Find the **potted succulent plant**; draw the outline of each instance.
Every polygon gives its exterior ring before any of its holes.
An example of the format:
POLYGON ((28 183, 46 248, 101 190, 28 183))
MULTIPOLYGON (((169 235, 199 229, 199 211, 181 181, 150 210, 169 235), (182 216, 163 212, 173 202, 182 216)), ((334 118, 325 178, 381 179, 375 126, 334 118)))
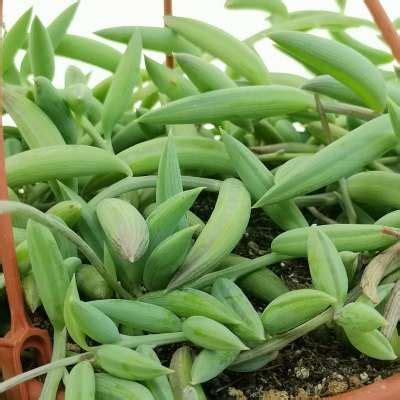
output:
MULTIPOLYGON (((2 332, 9 332, 0 342, 0 366, 4 372, 0 390, 11 399, 64 399, 68 400, 121 399, 164 400, 246 398, 276 399, 280 398, 397 399, 400 344, 398 333, 400 286, 400 85, 398 72, 390 69, 400 46, 396 31, 377 0, 366 2, 393 53, 373 48, 349 35, 347 29, 355 27, 377 28, 370 20, 345 15, 343 0, 337 13, 318 10, 289 12, 283 1, 226 0, 227 9, 257 9, 268 13, 269 28, 243 41, 201 20, 166 15, 164 27, 127 26, 107 28, 95 33, 100 37, 127 45, 122 53, 104 42, 67 33, 79 3, 72 4, 46 27, 29 9, 7 32, 2 43, 2 91, 4 111, 14 124, 2 128, 0 181, 1 251, 0 299, 2 332), (312 78, 270 70, 252 46, 265 37, 311 72, 312 78), (88 75, 72 64, 66 71, 63 88, 53 82, 57 56, 78 60, 110 72, 107 78, 93 85, 88 75), (20 360, 4 351, 6 347, 16 354, 29 347, 38 348, 41 364, 23 372, 20 360), (147 49, 168 54, 166 66, 148 57, 147 49), (26 320, 21 299, 20 278, 27 313, 35 328, 26 320), (329 40, 311 31, 317 27, 329 33, 329 40), (379 377, 392 376, 352 391, 379 377), (214 64, 214 58, 226 64, 225 70, 214 64), (48 334, 40 326, 53 336, 51 358, 48 334), (21 63, 16 54, 25 51, 21 63), (6 296, 12 312, 8 316, 6 296)), ((170 2, 166 2, 166 14, 171 14, 170 2)), ((30 355, 22 354, 24 364, 30 355)))

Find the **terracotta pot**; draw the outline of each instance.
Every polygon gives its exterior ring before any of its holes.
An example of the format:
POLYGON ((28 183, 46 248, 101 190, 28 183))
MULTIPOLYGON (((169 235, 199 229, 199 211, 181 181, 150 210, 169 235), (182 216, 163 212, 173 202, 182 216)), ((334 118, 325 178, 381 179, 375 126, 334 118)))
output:
POLYGON ((400 374, 396 374, 396 375, 352 391, 346 392, 346 393, 331 397, 328 398, 328 400, 400 400, 400 374))

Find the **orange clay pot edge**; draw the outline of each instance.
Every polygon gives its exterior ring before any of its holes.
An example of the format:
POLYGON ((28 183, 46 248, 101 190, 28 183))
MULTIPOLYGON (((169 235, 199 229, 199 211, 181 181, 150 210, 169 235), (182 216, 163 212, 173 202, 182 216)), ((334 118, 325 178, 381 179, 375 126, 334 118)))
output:
POLYGON ((327 398, 327 400, 396 400, 400 399, 400 372, 390 377, 358 389, 353 390, 342 394, 327 398))

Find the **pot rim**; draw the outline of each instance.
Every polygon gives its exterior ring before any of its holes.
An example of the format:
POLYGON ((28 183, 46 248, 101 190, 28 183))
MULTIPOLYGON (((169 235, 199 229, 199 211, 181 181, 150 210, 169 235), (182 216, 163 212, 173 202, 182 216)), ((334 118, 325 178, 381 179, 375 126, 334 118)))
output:
POLYGON ((400 373, 397 373, 389 377, 357 389, 352 390, 344 393, 327 398, 327 400, 398 400, 400 397, 400 373))

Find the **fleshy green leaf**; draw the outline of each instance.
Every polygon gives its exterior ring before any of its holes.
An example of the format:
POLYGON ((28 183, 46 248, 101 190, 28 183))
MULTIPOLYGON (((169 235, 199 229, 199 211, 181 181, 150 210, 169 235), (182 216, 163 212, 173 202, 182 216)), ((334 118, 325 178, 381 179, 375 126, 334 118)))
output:
POLYGON ((325 292, 337 299, 339 306, 343 304, 347 296, 348 284, 347 272, 338 252, 332 242, 327 235, 316 227, 312 227, 308 236, 308 259, 313 285, 317 289, 325 292))
POLYGON ((306 33, 298 32, 281 31, 272 33, 268 36, 276 43, 306 65, 310 65, 321 73, 329 74, 347 86, 360 96, 368 106, 377 111, 383 111, 387 103, 386 88, 384 80, 378 69, 364 56, 349 47, 337 42, 306 33))
POLYGON ((32 23, 31 30, 29 37, 29 42, 28 51, 30 59, 31 67, 34 76, 43 76, 51 80, 53 79, 55 69, 54 58, 54 49, 48 32, 39 19, 35 17, 32 23))
POLYGON ((265 84, 269 82, 268 71, 262 60, 259 56, 252 48, 221 29, 197 20, 187 18, 167 16, 165 20, 166 25, 185 38, 212 55, 219 58, 254 84, 265 84))
POLYGON ((29 24, 31 19, 32 11, 32 7, 23 14, 9 30, 4 38, 2 48, 2 73, 6 72, 13 64, 15 56, 20 48, 22 47, 27 37, 27 33, 29 24))
POLYGON ((40 298, 50 320, 55 328, 62 328, 64 324, 63 311, 64 302, 69 282, 68 273, 64 267, 63 260, 55 239, 50 230, 37 222, 30 220, 27 226, 27 238, 29 253, 34 278, 40 298))
POLYGON ((119 62, 112 81, 111 85, 104 102, 104 108, 102 118, 102 127, 106 137, 111 137, 111 131, 118 120, 126 110, 129 104, 132 94, 133 89, 140 76, 140 63, 142 47, 140 32, 135 30, 129 42, 126 50, 119 62))

